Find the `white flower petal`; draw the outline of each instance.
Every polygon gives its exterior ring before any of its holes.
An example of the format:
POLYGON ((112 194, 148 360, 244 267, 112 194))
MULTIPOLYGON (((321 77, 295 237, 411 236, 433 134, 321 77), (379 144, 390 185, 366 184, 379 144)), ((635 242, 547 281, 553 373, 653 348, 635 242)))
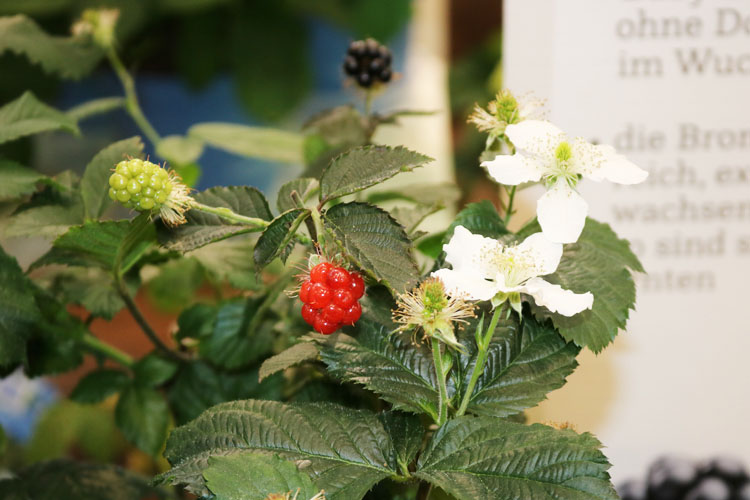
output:
POLYGON ((497 241, 493 239, 474 234, 464 227, 459 225, 455 229, 451 240, 442 247, 446 254, 446 262, 452 265, 454 270, 468 270, 478 274, 483 273, 487 277, 495 273, 490 273, 487 267, 486 257, 502 250, 502 245, 497 241))
POLYGON ((563 180, 561 180, 544 194, 537 202, 537 214, 540 225, 544 234, 550 241, 560 243, 573 243, 578 239, 583 229, 588 211, 588 205, 582 197, 563 180))
POLYGON ((488 300, 495 296, 498 291, 496 285, 492 282, 485 280, 479 273, 473 273, 468 270, 459 271, 447 269, 441 269, 432 273, 431 276, 439 278, 443 283, 448 294, 453 297, 459 297, 465 300, 474 300, 481 301, 488 300))
POLYGON ((537 305, 545 307, 552 312, 561 314, 565 316, 572 316, 587 309, 591 309, 593 304, 594 297, 589 291, 581 295, 565 289, 558 285, 552 284, 540 278, 533 278, 525 284, 525 292, 533 297, 537 305))
POLYGON ((529 153, 535 156, 546 157, 553 154, 559 143, 566 138, 565 134, 558 128, 549 122, 540 120, 526 120, 516 124, 509 125, 506 129, 505 133, 517 150, 529 153))
POLYGON ((518 185, 527 182, 536 182, 540 180, 542 175, 542 169, 533 159, 517 153, 513 155, 498 155, 493 160, 481 162, 481 165, 487 168, 489 174, 496 182, 506 185, 518 185))
POLYGON ((543 233, 535 233, 525 239, 518 247, 520 251, 530 253, 538 270, 537 275, 541 276, 553 273, 557 269, 562 255, 563 249, 562 244, 550 241, 543 233))
POLYGON ((648 172, 642 169, 628 160, 625 156, 618 153, 612 146, 606 145, 597 145, 596 149, 602 157, 601 166, 586 176, 595 181, 607 180, 615 183, 627 185, 637 184, 643 182, 648 176, 648 172))

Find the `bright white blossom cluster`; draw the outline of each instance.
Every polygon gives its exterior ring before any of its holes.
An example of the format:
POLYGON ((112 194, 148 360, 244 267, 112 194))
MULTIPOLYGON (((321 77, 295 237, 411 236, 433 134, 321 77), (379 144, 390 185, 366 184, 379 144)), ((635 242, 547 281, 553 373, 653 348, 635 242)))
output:
POLYGON ((492 178, 503 185, 514 186, 529 183, 543 182, 548 191, 537 201, 537 216, 542 232, 533 234, 517 246, 506 246, 496 240, 473 234, 463 226, 457 227, 449 243, 443 246, 447 261, 453 268, 437 270, 432 275, 441 279, 449 294, 476 301, 491 300, 495 307, 507 301, 520 314, 522 293, 531 296, 537 304, 562 315, 572 316, 592 307, 594 298, 590 292, 578 294, 540 278, 556 271, 562 256, 563 244, 576 242, 583 230, 588 212, 588 205, 575 188, 583 177, 596 181, 606 180, 620 184, 636 184, 644 181, 649 174, 608 146, 591 144, 580 138, 570 138, 554 125, 546 121, 527 118, 509 92, 503 91, 486 111, 478 107, 470 120, 481 130, 489 133, 491 140, 504 135, 516 151, 511 155, 498 155, 493 159, 482 163, 492 178))

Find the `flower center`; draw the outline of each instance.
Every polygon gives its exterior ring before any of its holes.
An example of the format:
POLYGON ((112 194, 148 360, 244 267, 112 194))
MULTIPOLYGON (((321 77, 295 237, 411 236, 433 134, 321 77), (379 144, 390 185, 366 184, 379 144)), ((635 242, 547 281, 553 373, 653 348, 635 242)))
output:
POLYGON ((506 287, 512 287, 520 286, 529 279, 537 275, 535 262, 533 256, 528 252, 519 250, 518 247, 507 247, 498 252, 494 253, 491 257, 491 264, 496 271, 504 276, 506 287))
POLYGON ((554 162, 547 175, 546 182, 548 188, 556 184, 558 180, 562 179, 566 181, 572 189, 575 187, 580 177, 578 173, 575 172, 572 147, 567 141, 561 141, 558 145, 554 153, 554 162))

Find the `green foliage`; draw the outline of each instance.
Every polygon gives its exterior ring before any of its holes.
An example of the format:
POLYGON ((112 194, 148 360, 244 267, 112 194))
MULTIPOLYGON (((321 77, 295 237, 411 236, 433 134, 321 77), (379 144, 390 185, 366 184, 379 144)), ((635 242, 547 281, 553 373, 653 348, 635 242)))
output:
POLYGON ((150 387, 157 387, 169 381, 175 374, 178 368, 177 364, 174 361, 165 359, 154 352, 140 359, 133 367, 133 371, 135 378, 135 384, 150 387))
POLYGON ((198 260, 191 258, 183 258, 170 261, 159 267, 159 274, 147 283, 148 296, 159 309, 165 311, 179 311, 185 304, 190 302, 204 281, 204 269, 198 260))
MULTIPOLYGON (((480 415, 503 417, 515 415, 545 399, 546 394, 562 386, 566 378, 577 366, 576 357, 580 349, 571 342, 567 342, 547 323, 541 324, 532 317, 525 317, 520 327, 514 316, 511 320, 499 324, 489 346, 486 365, 479 378, 470 400, 468 411, 480 415)), ((476 360, 477 350, 472 337, 468 335, 464 344, 470 355, 462 356, 456 382, 464 391, 467 386, 476 360)))
POLYGON ((375 206, 364 203, 353 202, 334 206, 325 212, 323 221, 324 225, 345 253, 352 258, 356 265, 367 272, 398 294, 412 289, 418 279, 418 270, 411 252, 411 243, 403 228, 385 211, 375 206))
POLYGON ((584 500, 599 499, 614 500, 618 498, 609 480, 608 469, 610 465, 600 450, 601 444, 590 434, 577 434, 570 430, 558 430, 538 424, 528 426, 490 417, 460 417, 449 422, 437 431, 420 457, 416 476, 435 484, 460 500, 473 500, 481 498, 556 498, 571 500, 584 500))
POLYGON ((202 154, 204 149, 204 143, 199 137, 173 135, 162 138, 157 145, 157 154, 179 165, 188 165, 198 160, 202 154))
POLYGON ((259 378, 261 381, 271 375, 308 360, 316 359, 319 353, 318 348, 312 342, 300 342, 286 349, 280 353, 266 359, 262 364, 259 371, 259 378))
POLYGON ((129 441, 145 452, 153 456, 157 455, 161 449, 167 435, 167 427, 169 423, 169 409, 163 396, 153 388, 135 384, 131 384, 122 391, 115 410, 115 419, 118 427, 129 441))
POLYGON ((338 333, 326 338, 317 337, 321 358, 328 368, 330 374, 341 379, 358 383, 375 392, 385 400, 393 404, 394 408, 419 414, 424 413, 437 417, 438 401, 437 381, 435 370, 429 349, 414 345, 409 338, 403 338, 399 335, 390 333, 387 328, 364 320, 360 320, 356 339, 342 333, 338 333))
POLYGON ((21 471, 17 477, 0 481, 0 496, 7 500, 136 500, 155 497, 162 498, 162 494, 150 486, 146 480, 118 466, 79 463, 67 460, 54 460, 35 464, 21 471))
MULTIPOLYGON (((624 328, 630 311, 635 305, 635 284, 632 277, 632 271, 643 272, 642 266, 637 258, 632 252, 627 241, 618 238, 609 225, 588 219, 583 231, 576 243, 565 245, 562 259, 555 273, 544 278, 551 283, 558 284, 577 293, 591 292, 594 296, 593 308, 571 317, 553 314, 541 307, 533 307, 533 313, 540 318, 549 318, 565 339, 573 342, 582 347, 586 347, 597 353, 613 341, 619 329, 624 328)), ((536 232, 533 224, 524 230, 526 234, 536 232)))
POLYGON ((402 472, 407 472, 409 466, 415 458, 422 446, 422 442, 425 434, 424 428, 419 418, 414 415, 408 415, 395 411, 384 412, 379 414, 379 418, 394 444, 394 448, 396 460, 402 472))
POLYGON ((293 247, 293 238, 301 223, 310 216, 310 211, 306 209, 294 208, 283 213, 272 221, 270 225, 265 229, 258 240, 254 250, 254 257, 256 269, 260 270, 269 264, 278 256, 284 263, 293 247))
POLYGON ((126 103, 125 99, 121 97, 106 97, 85 102, 74 107, 66 111, 66 115, 77 123, 90 117, 95 115, 102 114, 124 107, 126 103))
POLYGON ((87 166, 80 183, 80 189, 84 207, 85 217, 97 220, 112 203, 108 196, 109 179, 115 164, 130 157, 137 157, 141 155, 144 146, 139 137, 134 137, 114 143, 97 153, 87 166))
POLYGON ((402 147, 391 148, 387 146, 367 146, 348 151, 334 159, 322 173, 320 184, 320 201, 326 201, 359 191, 380 183, 401 172, 408 172, 433 160, 427 156, 414 152, 402 147))
MULTIPOLYGON (((64 130, 79 135, 79 129, 74 119, 63 113, 48 106, 37 99, 32 92, 28 91, 17 99, 0 107, 0 144, 22 137, 46 131, 59 130, 64 130)), ((2 28, 2 18, 0 18, 0 31, 2 28)))
POLYGON ((67 302, 81 305, 90 313, 95 316, 111 320, 115 314, 122 310, 125 305, 114 286, 110 276, 106 271, 96 268, 73 267, 64 269, 54 275, 54 283, 51 288, 52 293, 67 302))
POLYGON ((217 122, 218 123, 202 123, 194 125, 188 130, 188 137, 202 142, 213 147, 228 151, 239 155, 286 163, 302 163, 302 157, 303 137, 298 134, 277 129, 258 127, 252 127, 243 125, 217 122))
MULTIPOLYGON (((184 252, 194 250, 210 243, 241 234, 258 230, 253 227, 235 222, 231 222, 216 215, 210 214, 196 210, 191 210, 186 213, 187 223, 176 228, 159 227, 158 236, 160 243, 169 249, 184 252)), ((266 199, 261 192, 255 188, 247 186, 232 186, 211 188, 193 195, 194 200, 212 207, 224 207, 239 215, 271 221, 273 217, 266 199)))
POLYGON ((459 212, 446 233, 445 239, 446 243, 452 235, 455 228, 460 225, 463 226, 473 233, 492 238, 498 238, 509 233, 493 204, 487 200, 467 205, 464 209, 459 212))
POLYGON ((103 53, 95 44, 84 38, 51 36, 42 31, 34 21, 24 15, 0 17, 0 54, 7 51, 25 55, 29 60, 40 65, 47 73, 55 73, 64 78, 78 79, 90 73, 101 58, 103 53))
POLYGON ((367 118, 363 116, 352 106, 339 106, 319 113, 310 118, 302 128, 307 134, 304 147, 305 152, 306 176, 319 177, 331 160, 350 149, 368 144, 373 131, 367 118))
POLYGON ((305 201, 320 187, 317 179, 303 177, 295 179, 284 184, 279 190, 277 198, 277 207, 280 212, 285 212, 294 208, 298 208, 292 199, 292 193, 295 192, 299 195, 300 200, 305 201))
POLYGON ((71 400, 80 403, 88 404, 99 403, 111 395, 119 392, 127 386, 130 381, 130 377, 124 372, 120 370, 110 369, 100 369, 89 373, 79 381, 71 395, 71 400))
POLYGON ((211 457, 244 451, 274 453, 288 460, 303 460, 306 465, 305 470, 319 487, 325 490, 328 500, 342 500, 359 499, 377 482, 395 473, 397 466, 393 444, 382 423, 375 414, 361 410, 352 410, 330 404, 284 404, 276 402, 248 400, 230 402, 215 406, 187 425, 175 429, 169 438, 165 455, 174 468, 160 476, 161 481, 173 484, 185 484, 190 491, 200 494, 208 493, 201 473, 208 468, 211 457))
POLYGON ((319 489, 315 487, 307 474, 300 472, 294 464, 275 456, 245 453, 227 456, 215 456, 210 458, 208 462, 208 468, 202 472, 208 488, 219 500, 265 500, 270 493, 285 494, 289 492, 300 500, 307 500, 319 493, 319 489))
POLYGON ((0 159, 0 201, 5 201, 19 198, 32 193, 36 190, 38 183, 48 178, 37 172, 10 160, 0 159))
POLYGON ((244 238, 237 238, 218 242, 208 245, 187 253, 186 257, 197 260, 203 268, 205 276, 208 280, 218 285, 228 282, 233 287, 245 290, 256 290, 261 286, 256 277, 255 268, 253 260, 247 257, 253 253, 253 243, 244 238))
POLYGON ((0 301, 0 369, 11 367, 25 359, 26 349, 26 341, 29 335, 30 328, 40 319, 40 312, 36 304, 31 283, 21 270, 14 258, 6 254, 4 250, 0 247, 0 301))

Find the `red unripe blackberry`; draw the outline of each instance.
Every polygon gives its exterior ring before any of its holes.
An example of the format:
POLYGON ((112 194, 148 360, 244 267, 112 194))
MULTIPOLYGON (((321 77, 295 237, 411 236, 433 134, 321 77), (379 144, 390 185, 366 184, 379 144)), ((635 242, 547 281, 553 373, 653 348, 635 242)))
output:
POLYGON ((299 293, 299 297, 302 302, 306 304, 309 302, 309 298, 310 290, 313 285, 310 281, 306 281, 301 285, 299 293))
POLYGON ((318 315, 318 311, 308 304, 304 304, 302 308, 301 313, 303 320, 310 325, 314 327, 315 320, 318 315))
POLYGON ((341 323, 353 325, 357 321, 358 321, 361 316, 362 311, 361 306, 359 302, 355 302, 345 313, 341 323))
POLYGON ((321 283, 326 284, 327 280, 330 270, 334 268, 333 264, 328 262, 324 262, 315 266, 310 272, 310 280, 314 283, 321 283))
POLYGON ((348 271, 341 267, 333 267, 328 273, 327 281, 328 285, 335 289, 339 289, 340 288, 344 289, 348 288, 351 284, 351 279, 350 275, 348 271))
POLYGON ((363 296, 365 289, 365 284, 363 279, 357 272, 353 272, 350 274, 351 278, 350 292, 351 291, 355 300, 357 300, 363 296))
POLYGON ((321 283, 314 283, 310 289, 308 303, 312 308, 319 309, 324 307, 330 303, 332 299, 333 293, 328 287, 321 283))
POLYGON ((345 314, 345 310, 338 306, 334 304, 330 304, 320 310, 320 314, 323 319, 329 322, 337 324, 341 323, 343 319, 345 314))
POLYGON ((322 315, 318 315, 313 326, 315 330, 322 334, 327 335, 334 333, 339 327, 338 323, 329 322, 323 319, 322 315))
POLYGON ((333 296, 332 303, 340 307, 345 310, 349 308, 356 300, 351 290, 347 289, 335 289, 333 296))

